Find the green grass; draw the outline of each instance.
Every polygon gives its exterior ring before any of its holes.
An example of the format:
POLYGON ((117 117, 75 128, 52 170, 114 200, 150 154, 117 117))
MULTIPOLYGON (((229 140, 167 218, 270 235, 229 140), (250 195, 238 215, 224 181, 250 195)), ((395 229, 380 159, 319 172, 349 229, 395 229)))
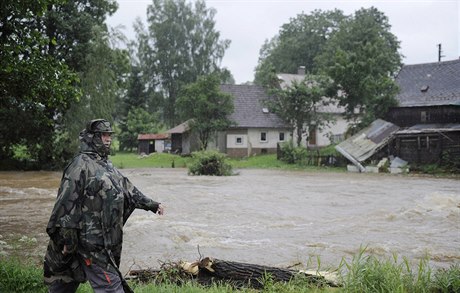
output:
MULTIPOLYGON (((421 260, 416 268, 411 267, 408 260, 403 257, 401 261, 395 256, 386 259, 364 254, 364 249, 349 263, 344 262, 339 265, 342 282, 342 286, 338 288, 320 287, 310 283, 304 278, 295 279, 287 283, 274 282, 269 275, 261 281, 265 287, 261 290, 245 288, 236 289, 227 284, 213 284, 209 286, 203 286, 192 280, 186 280, 180 285, 166 281, 159 283, 141 283, 130 281, 130 286, 137 292, 185 292, 196 293, 245 292, 249 293, 262 292, 296 293, 341 292, 373 292, 390 293, 396 292, 405 293, 434 292, 460 292, 460 264, 456 264, 447 269, 441 269, 435 270, 431 268, 427 259, 421 260)), ((0 292, 46 292, 47 288, 42 281, 42 267, 30 261, 13 257, 0 257, 0 292)), ((93 292, 89 284, 85 283, 79 287, 78 293, 93 292)))
POLYGON ((460 292, 460 263, 456 263, 448 269, 443 269, 433 270, 429 263, 428 257, 420 260, 416 266, 404 257, 401 259, 395 254, 390 257, 379 258, 373 255, 365 254, 366 248, 361 248, 359 253, 355 255, 350 263, 343 261, 339 267, 341 271, 343 290, 345 292, 385 292, 392 293, 445 292, 460 292))
MULTIPOLYGON (((170 168, 174 166, 176 168, 187 168, 192 162, 192 157, 182 157, 178 155, 163 153, 154 153, 149 156, 142 157, 134 153, 119 152, 109 157, 116 167, 121 169, 126 168, 170 168)), ((277 159, 275 154, 253 156, 246 158, 227 158, 228 161, 234 169, 248 168, 298 170, 313 171, 336 171, 341 172, 345 171, 345 168, 335 167, 302 166, 294 164, 288 164, 277 159)))
POLYGON ((29 260, 25 263, 21 263, 18 258, 10 258, 0 257, 0 292, 46 292, 43 282, 43 271, 29 260))
MULTIPOLYGON (((164 293, 175 292, 206 293, 234 292, 243 293, 269 292, 290 293, 320 293, 351 292, 412 293, 427 292, 431 293, 444 292, 448 293, 460 292, 460 263, 453 264, 447 269, 435 269, 430 266, 428 257, 417 262, 411 262, 405 257, 399 258, 395 255, 388 257, 378 257, 367 252, 366 248, 361 248, 359 252, 348 262, 344 259, 339 265, 337 269, 331 268, 327 271, 334 271, 338 273, 340 287, 332 288, 320 283, 316 284, 309 282, 307 278, 300 276, 287 283, 281 282, 274 282, 270 275, 266 275, 260 280, 263 285, 263 289, 239 288, 237 289, 226 283, 214 283, 208 286, 201 285, 176 270, 163 269, 157 278, 147 283, 129 281, 130 287, 136 292, 160 292, 164 293)), ((20 256, 14 253, 0 256, 0 292, 47 292, 47 288, 43 282, 42 258, 20 256)), ((92 293, 92 289, 88 283, 80 284, 77 293, 92 293)), ((21 240, 17 245, 28 247, 34 242, 21 240)), ((321 265, 319 257, 317 262, 318 270, 321 265)))
POLYGON ((176 155, 164 153, 152 153, 151 155, 143 157, 135 153, 119 152, 114 155, 110 156, 110 160, 112 161, 115 166, 121 169, 126 168, 169 168, 173 167, 180 168, 185 168, 192 158, 188 157, 183 157, 176 155))

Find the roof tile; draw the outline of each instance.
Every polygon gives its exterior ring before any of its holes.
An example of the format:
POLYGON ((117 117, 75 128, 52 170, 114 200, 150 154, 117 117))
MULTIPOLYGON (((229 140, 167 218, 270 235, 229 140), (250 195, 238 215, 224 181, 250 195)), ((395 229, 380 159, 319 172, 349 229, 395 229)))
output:
POLYGON ((429 106, 444 105, 460 105, 460 59, 449 61, 410 65, 403 66, 396 79, 396 81, 400 87, 400 91, 396 98, 399 102, 401 107, 429 106), (426 91, 421 90, 428 87, 426 91))
POLYGON ((220 86, 221 91, 231 94, 234 98, 234 111, 229 118, 236 123, 238 128, 247 128, 251 127, 264 128, 290 128, 290 126, 285 123, 274 113, 264 113, 263 108, 266 108, 263 101, 271 98, 266 92, 263 87, 255 85, 230 85, 226 84, 220 86))

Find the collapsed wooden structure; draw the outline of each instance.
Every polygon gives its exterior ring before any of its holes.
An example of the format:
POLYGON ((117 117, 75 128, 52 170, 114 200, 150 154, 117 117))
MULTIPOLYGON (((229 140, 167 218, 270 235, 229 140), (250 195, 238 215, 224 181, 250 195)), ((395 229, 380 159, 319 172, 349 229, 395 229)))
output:
POLYGON ((215 283, 225 283, 237 287, 263 288, 265 282, 269 279, 274 282, 288 282, 298 278, 303 278, 306 282, 320 286, 339 287, 338 277, 335 273, 315 271, 298 271, 289 269, 237 262, 228 261, 206 257, 193 263, 183 262, 164 264, 160 270, 145 269, 135 270, 130 270, 127 277, 131 279, 136 279, 142 282, 160 282, 165 281, 165 275, 170 282, 180 283, 188 279, 196 279, 200 284, 209 285, 215 283))

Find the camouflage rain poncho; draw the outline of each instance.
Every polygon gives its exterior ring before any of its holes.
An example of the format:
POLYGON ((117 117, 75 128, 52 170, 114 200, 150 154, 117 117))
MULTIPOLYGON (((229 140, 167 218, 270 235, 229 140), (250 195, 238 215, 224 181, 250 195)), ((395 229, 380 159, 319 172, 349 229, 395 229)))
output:
POLYGON ((81 144, 81 151, 65 169, 62 178, 55 205, 46 230, 50 237, 48 248, 45 256, 44 271, 44 277, 45 283, 49 284, 55 280, 84 282, 85 278, 81 265, 83 259, 89 259, 94 263, 103 268, 114 273, 119 273, 118 268, 121 256, 123 232, 122 227, 135 208, 139 208, 156 212, 159 204, 144 195, 108 161, 104 147, 93 138, 94 134, 83 131, 80 136, 81 144), (76 251, 65 256, 62 253, 64 244, 76 247, 76 251))

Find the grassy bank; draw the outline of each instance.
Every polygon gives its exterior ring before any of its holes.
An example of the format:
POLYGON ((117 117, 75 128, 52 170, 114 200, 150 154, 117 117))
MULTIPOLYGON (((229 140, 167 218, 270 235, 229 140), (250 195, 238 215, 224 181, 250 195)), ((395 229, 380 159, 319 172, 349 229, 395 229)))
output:
MULTIPOLYGON (((415 270, 410 267, 406 259, 400 260, 396 257, 385 259, 379 259, 373 256, 367 255, 362 251, 349 263, 343 262, 339 267, 342 286, 338 288, 334 288, 311 284, 304 278, 296 279, 288 283, 277 283, 272 281, 269 276, 262 281, 264 288, 260 290, 245 288, 236 289, 227 284, 214 284, 210 286, 203 286, 192 280, 184 280, 181 285, 165 282, 138 283, 130 280, 131 286, 135 292, 186 292, 195 293, 240 292, 271 292, 290 293, 313 292, 399 292, 403 293, 434 292, 460 292, 460 265, 454 265, 447 269, 432 270, 427 260, 421 260, 418 266, 415 270)), ((46 292, 46 287, 42 282, 42 268, 35 264, 14 258, 0 257, 0 292, 46 292)), ((90 285, 86 283, 80 286, 78 292, 92 292, 90 285)))
MULTIPOLYGON (((192 159, 191 157, 183 157, 176 155, 164 153, 153 153, 148 156, 140 156, 134 153, 119 152, 110 157, 114 165, 119 168, 169 168, 173 167, 178 168, 186 168, 190 163, 192 159)), ((249 168, 260 168, 275 169, 298 170, 325 171, 331 170, 341 172, 345 171, 345 168, 324 167, 310 166, 301 166, 294 164, 289 164, 276 159, 276 154, 269 154, 240 159, 229 158, 228 160, 234 169, 249 168)))

